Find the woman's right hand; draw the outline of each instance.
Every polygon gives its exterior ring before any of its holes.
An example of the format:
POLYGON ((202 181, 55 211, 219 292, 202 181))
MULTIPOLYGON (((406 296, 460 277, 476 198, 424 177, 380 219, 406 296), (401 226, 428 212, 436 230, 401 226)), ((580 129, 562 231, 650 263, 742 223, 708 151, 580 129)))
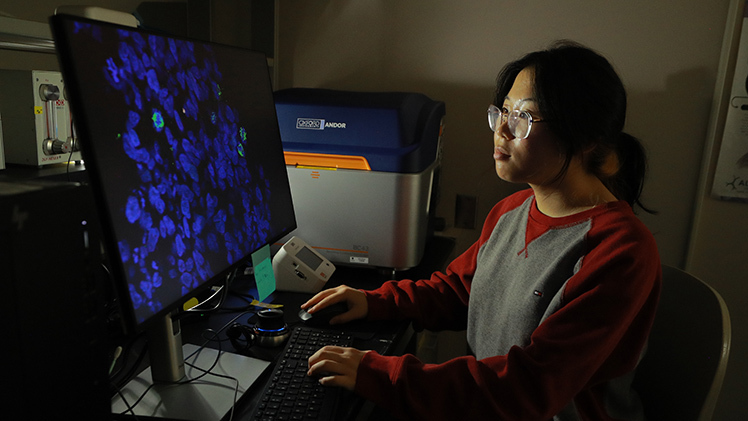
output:
POLYGON ((365 293, 363 291, 343 285, 334 288, 323 290, 302 305, 301 308, 312 314, 321 309, 333 304, 342 302, 346 303, 348 307, 348 311, 334 317, 330 320, 330 324, 339 324, 365 318, 368 313, 368 304, 365 293))

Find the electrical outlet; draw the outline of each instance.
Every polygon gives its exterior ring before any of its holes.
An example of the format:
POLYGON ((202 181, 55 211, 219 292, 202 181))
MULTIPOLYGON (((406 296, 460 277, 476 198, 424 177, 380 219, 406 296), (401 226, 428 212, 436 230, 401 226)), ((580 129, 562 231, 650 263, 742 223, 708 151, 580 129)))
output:
POLYGON ((475 229, 475 223, 477 207, 477 197, 475 196, 458 194, 456 198, 455 211, 455 222, 454 224, 455 228, 471 229, 475 229))

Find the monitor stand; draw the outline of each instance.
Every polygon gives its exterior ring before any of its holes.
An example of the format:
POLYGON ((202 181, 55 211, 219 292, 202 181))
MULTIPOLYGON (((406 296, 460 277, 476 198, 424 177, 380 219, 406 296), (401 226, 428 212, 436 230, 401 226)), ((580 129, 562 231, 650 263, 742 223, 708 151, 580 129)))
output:
MULTIPOLYGON (((236 395, 237 381, 208 374, 193 382, 183 384, 155 383, 133 410, 137 416, 200 421, 220 420, 231 410, 234 404, 271 363, 265 361, 237 354, 222 352, 218 363, 211 369, 212 373, 235 378, 239 383, 236 395)), ((208 370, 214 364, 218 351, 209 347, 197 352, 201 347, 191 344, 185 344, 182 349, 186 357, 185 380, 202 376, 202 371, 191 366, 195 366, 208 370), (195 352, 196 356, 190 357, 195 352)), ((150 366, 128 383, 122 392, 128 404, 133 405, 153 383, 150 366)), ((112 414, 131 414, 118 394, 112 400, 112 414)))

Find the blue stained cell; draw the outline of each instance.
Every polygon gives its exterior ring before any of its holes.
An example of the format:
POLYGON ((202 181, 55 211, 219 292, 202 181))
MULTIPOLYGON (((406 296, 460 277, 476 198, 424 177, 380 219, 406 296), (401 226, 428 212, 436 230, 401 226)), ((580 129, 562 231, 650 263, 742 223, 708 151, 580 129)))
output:
POLYGON ((154 288, 158 288, 162 286, 163 282, 163 278, 159 272, 155 272, 152 277, 152 284, 154 288))
POLYGON ((108 78, 116 87, 121 81, 119 75, 119 69, 113 59, 109 58, 107 61, 107 70, 106 74, 108 78))
POLYGON ((182 222, 182 231, 184 236, 188 238, 192 238, 190 226, 190 222, 188 218, 184 218, 182 222))
POLYGON ((203 255, 200 251, 196 250, 194 251, 193 252, 193 257, 195 264, 198 268, 202 267, 205 263, 205 259, 203 255))
POLYGON ((153 286, 151 282, 146 281, 142 281, 140 284, 140 289, 145 295, 149 300, 153 298, 153 286))
POLYGON ((169 51, 173 57, 178 58, 178 54, 177 41, 169 37, 168 41, 169 47, 169 51))
POLYGON ((135 309, 136 309, 140 308, 143 304, 144 302, 143 297, 139 294, 135 288, 133 284, 129 285, 129 292, 131 300, 132 303, 135 309))
POLYGON ((132 223, 136 222, 140 218, 141 210, 139 202, 137 198, 133 196, 129 196, 127 201, 126 208, 126 216, 129 222, 132 223))
POLYGON ((151 268, 156 271, 158 271, 159 266, 157 261, 155 260, 154 259, 151 263, 151 268))
POLYGON ((164 131, 164 132, 167 142, 171 148, 174 148, 178 142, 173 135, 171 129, 167 126, 164 131))
POLYGON ((139 226, 147 233, 153 225, 153 221, 150 212, 145 211, 141 211, 141 215, 138 221, 139 222, 139 226))
POLYGON ((156 313, 161 310, 163 306, 160 302, 152 300, 147 302, 148 305, 152 313, 156 313))
POLYGON ((159 226, 159 231, 162 238, 166 238, 166 237, 174 235, 176 229, 175 224, 171 218, 167 215, 161 219, 159 226))
POLYGON ((137 109, 142 111, 143 107, 143 103, 142 98, 139 92, 135 92, 135 101, 134 101, 137 108, 137 109))
POLYGON ((154 186, 150 186, 148 193, 149 202, 156 210, 159 214, 163 214, 166 206, 165 203, 161 197, 160 191, 154 186))
POLYGON ((187 269, 185 262, 183 259, 179 259, 177 263, 177 268, 181 274, 182 273, 183 273, 188 270, 187 269))
POLYGON ((193 119, 197 120, 198 114, 198 108, 197 103, 195 99, 190 97, 186 99, 184 104, 183 111, 186 117, 189 117, 193 119))
MULTIPOLYGON (((153 153, 151 157, 151 160, 154 164, 154 168, 156 163, 160 166, 163 166, 164 162, 163 157, 161 153, 161 144, 159 143, 155 143, 153 153)), ((160 173, 160 170, 156 170, 157 173, 160 173)))
POLYGON ((218 200, 216 196, 210 193, 208 193, 206 200, 207 210, 207 214, 208 216, 213 215, 218 204, 218 200))
POLYGON ((163 117, 159 110, 154 109, 152 113, 152 120, 155 128, 157 132, 161 132, 164 128, 165 124, 163 117))
POLYGON ((131 39, 134 43, 137 48, 141 50, 146 47, 146 41, 141 34, 129 32, 130 36, 131 34, 131 39))
POLYGON ((149 252, 154 252, 156 249, 158 243, 159 235, 159 230, 155 228, 151 228, 148 232, 148 238, 147 247, 149 252))
POLYGON ((178 256, 182 256, 186 250, 186 246, 180 234, 177 234, 175 240, 174 246, 178 256))
POLYGON ((142 165, 138 165, 138 172, 140 176, 140 178, 143 183, 143 184, 147 184, 151 182, 153 178, 150 172, 146 166, 145 169, 142 165))
POLYGON ((187 272, 185 272, 180 276, 180 280, 184 289, 190 290, 194 288, 196 285, 195 280, 191 273, 187 272))
POLYGON ((215 124, 217 120, 217 116, 215 112, 212 112, 210 116, 211 123, 215 124))
POLYGON ((184 171, 188 173, 190 177, 193 181, 199 181, 199 177, 198 170, 186 154, 182 154, 178 157, 184 171))
POLYGON ((134 148, 140 147, 140 138, 135 130, 130 129, 125 131, 122 137, 125 145, 134 148))
POLYGON ((183 124, 178 110, 174 109, 176 110, 173 110, 172 115, 176 124, 180 131, 182 131, 184 130, 184 126, 183 124))
POLYGON ((134 111, 130 110, 128 114, 128 120, 126 125, 127 131, 131 131, 138 124, 140 120, 140 115, 134 111))
POLYGON ((149 68, 153 66, 151 59, 147 54, 143 53, 142 55, 141 53, 141 63, 142 67, 139 70, 138 77, 139 81, 145 79, 146 75, 146 73, 145 69, 149 68))
POLYGON ((85 32, 90 31, 91 27, 91 24, 79 22, 73 22, 73 31, 76 35, 80 32, 85 32))
POLYGON ((222 209, 220 209, 213 218, 214 227, 216 231, 222 234, 225 232, 226 212, 222 209))
POLYGON ((215 233, 209 233, 207 237, 207 244, 208 250, 214 253, 218 252, 219 250, 218 239, 215 233))
POLYGON ((192 224, 192 230, 196 236, 197 236, 201 235, 204 227, 204 223, 205 219, 202 215, 196 215, 192 224))
POLYGON ((121 241, 118 243, 118 247, 121 259, 124 263, 130 260, 130 250, 129 246, 126 241, 121 241))
POLYGON ((161 103, 163 106, 165 115, 170 116, 174 114, 174 98, 170 95, 166 89, 162 89, 161 95, 162 99, 161 103))
POLYGON ((184 218, 191 218, 190 205, 190 201, 186 196, 182 196, 181 201, 181 212, 184 218))

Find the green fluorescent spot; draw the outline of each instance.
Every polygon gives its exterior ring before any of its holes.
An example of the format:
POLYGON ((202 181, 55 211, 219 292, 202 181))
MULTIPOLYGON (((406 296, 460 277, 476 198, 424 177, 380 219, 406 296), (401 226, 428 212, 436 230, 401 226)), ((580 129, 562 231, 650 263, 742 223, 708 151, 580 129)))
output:
POLYGON ((153 112, 152 118, 154 125, 155 128, 159 130, 163 128, 164 126, 164 122, 163 118, 160 113, 161 112, 155 111, 153 112))
POLYGON ((238 143, 237 151, 240 156, 243 157, 245 156, 244 146, 240 143, 239 145, 238 143))

